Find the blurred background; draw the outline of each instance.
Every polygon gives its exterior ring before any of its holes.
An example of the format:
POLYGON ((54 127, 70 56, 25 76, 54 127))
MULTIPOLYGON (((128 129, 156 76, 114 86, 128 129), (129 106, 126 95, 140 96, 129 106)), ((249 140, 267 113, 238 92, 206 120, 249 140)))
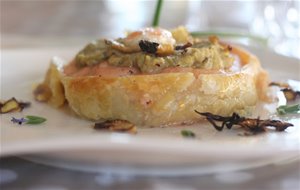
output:
MULTIPOLYGON (((157 0, 101 0, 97 1, 83 0, 19 0, 1 0, 1 49, 6 48, 46 47, 77 46, 82 46, 89 41, 94 39, 103 37, 112 38, 123 36, 126 31, 133 30, 143 27, 151 26, 157 0)), ((198 0, 164 0, 160 20, 160 26, 166 28, 173 28, 179 25, 184 25, 191 31, 200 31, 200 35, 211 33, 216 33, 225 38, 247 45, 253 45, 272 49, 282 54, 300 58, 300 0, 270 1, 220 1, 198 0)))

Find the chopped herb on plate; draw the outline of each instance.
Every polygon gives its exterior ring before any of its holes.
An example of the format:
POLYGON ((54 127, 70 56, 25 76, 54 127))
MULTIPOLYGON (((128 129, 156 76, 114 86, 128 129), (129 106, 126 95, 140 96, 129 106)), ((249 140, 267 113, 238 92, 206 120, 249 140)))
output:
POLYGON ((40 124, 46 121, 46 118, 41 117, 37 116, 30 115, 26 116, 24 117, 26 118, 20 118, 20 119, 13 117, 12 116, 11 122, 16 123, 18 123, 20 125, 24 124, 22 123, 27 124, 31 124, 35 125, 36 124, 40 124))
POLYGON ((191 138, 195 138, 196 137, 195 133, 189 130, 183 130, 182 129, 181 134, 183 137, 191 138))
POLYGON ((300 104, 297 104, 293 105, 283 105, 278 107, 277 110, 278 114, 283 115, 287 114, 298 113, 300 110, 300 104))

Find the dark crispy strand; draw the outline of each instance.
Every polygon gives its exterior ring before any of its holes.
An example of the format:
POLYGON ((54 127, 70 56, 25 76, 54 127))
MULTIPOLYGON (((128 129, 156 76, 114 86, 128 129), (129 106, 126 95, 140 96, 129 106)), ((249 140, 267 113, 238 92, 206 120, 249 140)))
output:
POLYGON ((255 119, 251 118, 240 117, 237 113, 233 113, 231 117, 225 117, 207 112, 198 112, 196 109, 195 112, 203 116, 205 116, 208 121, 213 125, 216 130, 221 131, 222 131, 225 126, 229 129, 230 129, 235 125, 240 126, 246 130, 252 132, 252 134, 256 134, 258 133, 265 132, 266 131, 266 127, 270 126, 271 127, 275 127, 276 131, 283 131, 287 128, 293 126, 293 124, 277 120, 268 120, 270 119, 265 120, 261 120, 259 117, 255 119), (221 125, 217 125, 217 122, 221 122, 221 125))
POLYGON ((268 85, 271 86, 276 86, 286 88, 290 87, 287 83, 273 82, 272 82, 268 85))
POLYGON ((275 127, 277 131, 283 131, 289 127, 293 126, 293 124, 285 122, 283 122, 279 120, 265 120, 264 123, 265 126, 271 126, 275 127))
POLYGON ((95 123, 94 128, 95 129, 109 129, 110 125, 111 127, 111 122, 109 121, 105 121, 107 122, 103 122, 95 123))
POLYGON ((136 126, 132 123, 126 120, 119 119, 115 119, 113 120, 107 120, 103 122, 95 123, 94 128, 94 129, 101 130, 108 130, 120 132, 125 132, 136 133, 136 126))
POLYGON ((192 46, 192 43, 188 42, 187 43, 183 45, 179 45, 175 47, 175 50, 185 50, 187 48, 192 46))
POLYGON ((261 120, 259 118, 255 119, 250 119, 248 118, 241 121, 236 125, 239 125, 243 127, 245 129, 249 131, 250 131, 255 134, 258 133, 266 131, 265 127, 262 124, 261 120))
POLYGON ((224 127, 222 123, 222 126, 218 126, 212 118, 208 117, 207 116, 207 120, 213 125, 216 130, 221 131, 222 131, 224 127))
POLYGON ((24 108, 26 108, 30 107, 31 103, 29 102, 19 102, 19 105, 22 111, 24 108))
POLYGON ((147 40, 142 40, 139 42, 139 46, 143 52, 149 53, 151 54, 155 54, 157 51, 159 44, 155 42, 145 41, 147 40))
POLYGON ((196 109, 195 112, 206 117, 213 118, 213 120, 219 121, 223 121, 230 118, 231 117, 225 117, 217 115, 211 114, 213 113, 205 112, 198 112, 196 109))

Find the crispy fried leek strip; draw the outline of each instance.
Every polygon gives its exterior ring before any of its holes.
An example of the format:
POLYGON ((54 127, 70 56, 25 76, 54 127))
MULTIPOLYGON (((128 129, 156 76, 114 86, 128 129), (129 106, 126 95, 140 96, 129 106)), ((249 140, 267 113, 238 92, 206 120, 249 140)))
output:
POLYGON ((132 134, 136 134, 137 132, 136 126, 132 123, 126 120, 116 119, 114 120, 108 120, 103 122, 95 123, 94 129, 98 129, 96 130, 103 129, 107 129, 111 131, 122 132, 127 132, 132 134))
POLYGON ((30 103, 28 102, 21 102, 17 101, 14 97, 8 100, 3 103, 0 103, 0 112, 1 114, 13 112, 19 112, 23 110, 25 108, 30 106, 30 103))

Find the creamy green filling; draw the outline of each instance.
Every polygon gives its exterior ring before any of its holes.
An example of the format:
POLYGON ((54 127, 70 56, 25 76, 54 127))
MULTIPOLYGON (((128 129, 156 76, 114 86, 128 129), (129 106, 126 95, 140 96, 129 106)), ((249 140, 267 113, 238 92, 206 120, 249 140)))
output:
POLYGON ((217 43, 213 43, 209 41, 202 41, 194 43, 192 46, 183 50, 174 51, 174 53, 170 55, 166 56, 158 56, 154 54, 149 54, 141 51, 133 53, 124 53, 113 48, 104 40, 99 40, 89 44, 82 50, 76 55, 75 60, 77 65, 81 67, 86 66, 94 65, 106 61, 111 65, 116 66, 120 66, 133 67, 138 68, 141 72, 146 73, 158 73, 164 69, 170 67, 186 67, 204 69, 225 69, 230 67, 233 62, 233 58, 230 54, 228 50, 217 43))

